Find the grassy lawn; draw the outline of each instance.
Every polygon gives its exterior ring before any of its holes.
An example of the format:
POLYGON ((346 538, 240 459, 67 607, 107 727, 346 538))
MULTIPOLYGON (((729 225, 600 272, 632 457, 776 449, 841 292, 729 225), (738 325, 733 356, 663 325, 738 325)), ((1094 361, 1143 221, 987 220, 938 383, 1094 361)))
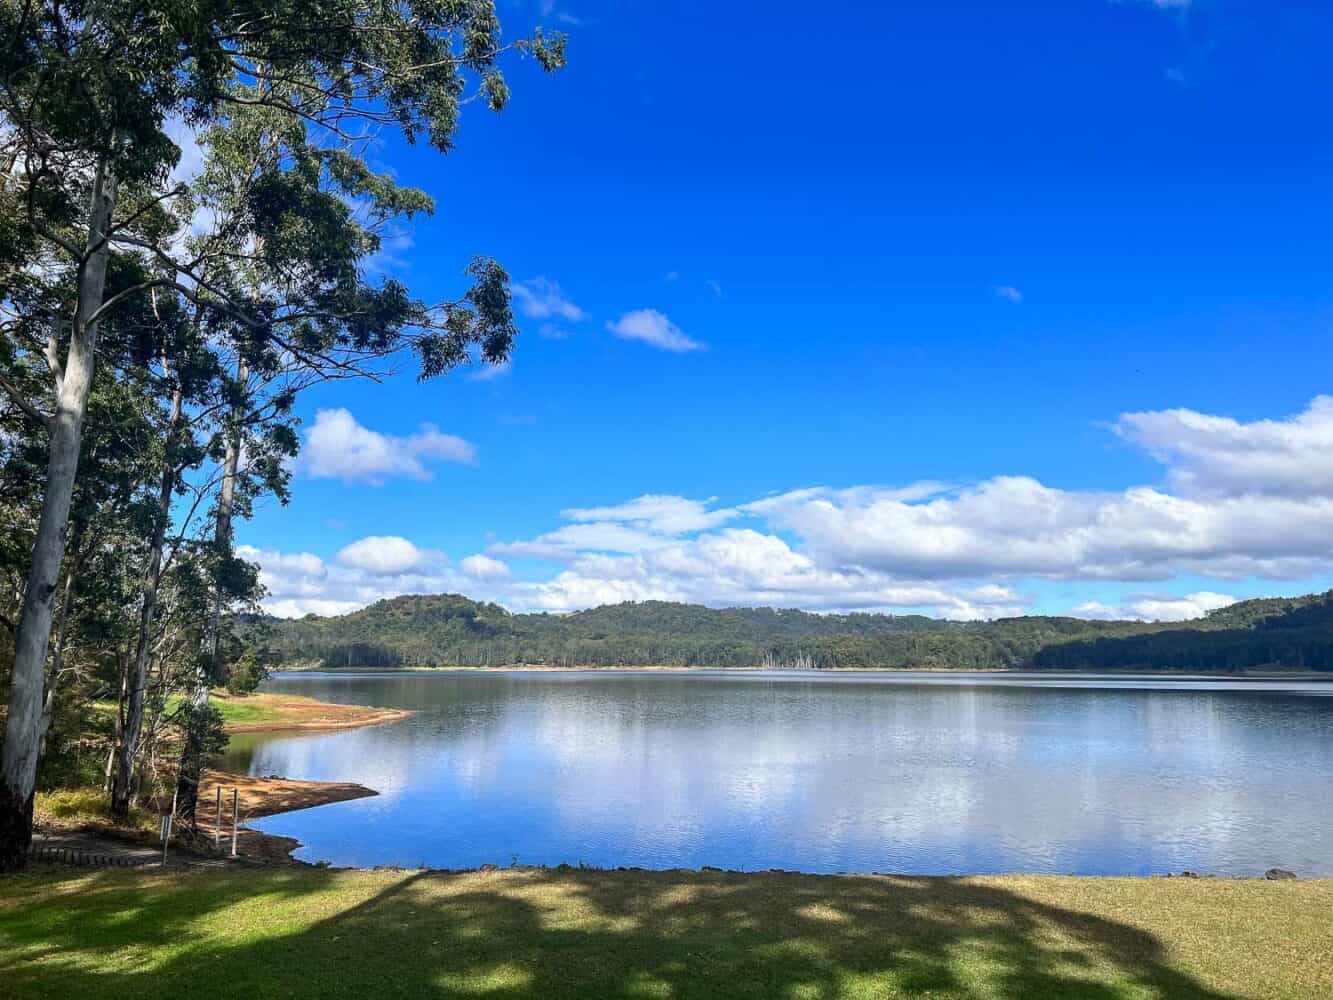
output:
POLYGON ((463 874, 286 870, 164 874, 127 871, 29 873, 0 881, 0 993, 8 998, 351 997, 857 997, 1161 997, 1325 997, 1333 995, 1333 881, 1288 882, 1017 877, 965 879, 509 870, 463 874))

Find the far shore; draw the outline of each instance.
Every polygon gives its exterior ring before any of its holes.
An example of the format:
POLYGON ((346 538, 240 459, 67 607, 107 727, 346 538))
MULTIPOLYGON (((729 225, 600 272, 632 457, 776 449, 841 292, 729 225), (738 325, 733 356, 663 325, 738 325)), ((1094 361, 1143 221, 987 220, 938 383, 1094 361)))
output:
POLYGON ((1184 670, 1111 669, 1092 671, 1062 671, 1025 668, 1005 669, 991 668, 885 667, 778 668, 759 666, 730 667, 712 666, 645 665, 601 666, 593 665, 569 666, 513 664, 496 666, 365 666, 349 665, 331 666, 303 665, 283 666, 275 669, 274 674, 329 673, 398 673, 409 672, 432 673, 458 672, 479 673, 561 673, 584 672, 615 673, 690 673, 694 672, 761 673, 785 673, 816 676, 826 674, 869 673, 890 675, 897 674, 983 675, 1006 676, 1020 675, 1055 678, 1110 677, 1266 680, 1323 680, 1333 683, 1333 671, 1242 670, 1238 671, 1184 670))

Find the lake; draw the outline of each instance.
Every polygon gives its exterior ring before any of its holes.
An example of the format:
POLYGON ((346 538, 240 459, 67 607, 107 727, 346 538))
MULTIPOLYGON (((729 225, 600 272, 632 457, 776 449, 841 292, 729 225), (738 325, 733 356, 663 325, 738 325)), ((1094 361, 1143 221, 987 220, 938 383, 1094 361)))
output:
POLYGON ((1185 870, 1252 877, 1275 865, 1309 876, 1333 876, 1333 686, 1315 681, 1241 681, 1041 675, 765 672, 436 672, 279 674, 266 688, 328 701, 414 709, 417 714, 399 723, 329 734, 235 737, 227 764, 258 775, 362 782, 381 795, 258 820, 253 826, 302 841, 297 857, 340 865, 456 868, 517 864, 804 870, 812 872, 1150 874, 1185 870))

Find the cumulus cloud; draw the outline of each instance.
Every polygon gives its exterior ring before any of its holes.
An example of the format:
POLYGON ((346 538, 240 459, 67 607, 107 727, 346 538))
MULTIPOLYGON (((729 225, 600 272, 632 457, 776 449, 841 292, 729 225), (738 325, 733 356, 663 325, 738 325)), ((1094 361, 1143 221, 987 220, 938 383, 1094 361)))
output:
POLYGON ((318 410, 313 426, 306 433, 299 467, 312 478, 336 478, 348 482, 383 483, 386 479, 399 476, 422 480, 432 478, 426 462, 441 461, 471 464, 477 459, 474 446, 462 438, 440 432, 434 425, 424 424, 416 435, 396 436, 379 433, 361 425, 347 408, 318 410))
POLYGON ((474 554, 463 559, 460 563, 460 567, 464 574, 475 580, 506 580, 512 575, 509 566, 502 561, 480 554, 474 554))
MULTIPOLYGON (((265 554, 265 579, 297 580, 280 597, 349 600, 353 589, 344 574, 355 570, 362 591, 409 590, 408 576, 476 591, 516 609, 566 610, 615 601, 656 598, 719 605, 768 605, 826 610, 911 610, 958 618, 987 618, 1020 613, 1033 602, 1028 588, 1040 580, 1117 582, 1166 581, 1175 578, 1303 580, 1333 572, 1333 402, 1322 396, 1293 417, 1247 422, 1182 410, 1124 414, 1111 426, 1124 440, 1148 450, 1164 464, 1166 485, 1133 485, 1120 490, 1066 490, 1023 475, 998 476, 965 486, 927 481, 901 486, 809 487, 730 506, 706 499, 652 493, 612 504, 565 509, 562 524, 532 538, 501 541, 446 572, 439 559, 401 538, 366 538, 339 553, 336 570, 308 554, 265 554), (556 563, 543 578, 515 580, 499 556, 531 557, 556 563)), ((1074 608, 1082 616, 1174 620, 1193 618, 1234 601, 1229 593, 1202 589, 1189 594, 1134 591, 1114 602, 1087 601, 1074 608)))
POLYGON ((667 495, 646 495, 615 505, 585 508, 573 508, 562 511, 562 516, 573 523, 543 534, 531 540, 495 543, 489 550, 496 554, 567 561, 579 552, 594 551, 626 553, 644 551, 670 544, 678 535, 710 529, 740 515, 735 509, 709 510, 715 498, 705 501, 667 495))
POLYGON ((290 553, 239 545, 237 555, 260 566, 260 580, 268 594, 262 605, 268 613, 283 617, 299 617, 308 614, 329 615, 344 614, 382 599, 405 594, 463 592, 479 599, 500 599, 505 595, 495 587, 496 579, 483 580, 456 569, 444 554, 396 537, 370 537, 343 548, 330 563, 311 553, 290 553))
POLYGON ((704 349, 706 345, 690 337, 663 313, 655 309, 648 308, 627 312, 615 321, 607 323, 607 329, 619 338, 639 341, 661 349, 677 353, 682 353, 704 349))
POLYGON ((1210 612, 1236 603, 1239 598, 1206 590, 1183 595, 1143 593, 1126 595, 1118 605, 1095 601, 1082 602, 1073 609, 1076 616, 1095 619, 1112 620, 1134 619, 1158 622, 1177 622, 1202 618, 1210 612))
POLYGON ((1122 414, 1114 428, 1124 438, 1147 449, 1170 469, 1170 481, 1181 494, 1210 496, 1273 495, 1303 498, 1333 495, 1333 396, 1318 396, 1301 413, 1285 418, 1243 423, 1232 418, 1208 415, 1187 409, 1122 414))
POLYGON ((1024 297, 1020 290, 1013 286, 1006 285, 997 287, 994 292, 997 297, 1007 300, 1015 304, 1023 304, 1024 297))
POLYGON ((987 618, 1020 613, 1025 601, 1010 588, 993 585, 952 588, 897 581, 885 575, 851 568, 823 568, 778 537, 751 529, 728 529, 626 555, 583 554, 568 568, 547 581, 515 585, 513 597, 521 606, 558 611, 629 600, 663 599, 722 606, 763 605, 821 610, 925 610, 954 619, 987 618))
POLYGON ((342 565, 378 574, 400 574, 420 566, 424 560, 424 553, 408 540, 398 536, 369 536, 344 547, 338 554, 337 559, 342 565))
POLYGON ((1224 577, 1252 575, 1285 578, 1305 575, 1333 560, 1333 498, 1296 499, 1248 495, 1202 500, 1173 495, 1151 487, 1134 487, 1119 493, 1064 491, 1026 477, 1006 475, 920 503, 862 494, 851 497, 832 489, 818 496, 777 497, 764 505, 773 523, 804 538, 807 549, 828 563, 849 563, 916 578, 937 579, 998 575, 1072 579, 1154 580, 1185 572, 1224 577))
POLYGON ((520 314, 531 319, 562 320, 570 322, 583 322, 589 318, 589 314, 567 298, 557 282, 543 275, 513 284, 513 295, 516 307, 520 314))
POLYGON ((1158 595, 1137 595, 1129 597, 1126 606, 1131 613, 1128 617, 1136 617, 1154 621, 1181 621, 1199 618, 1210 612, 1236 603, 1237 599, 1231 595, 1202 591, 1182 596, 1158 595))

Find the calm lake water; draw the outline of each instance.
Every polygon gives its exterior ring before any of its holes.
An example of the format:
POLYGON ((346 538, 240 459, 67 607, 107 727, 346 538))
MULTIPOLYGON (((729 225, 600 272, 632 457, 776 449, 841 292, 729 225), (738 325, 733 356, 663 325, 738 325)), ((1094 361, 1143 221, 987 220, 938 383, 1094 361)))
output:
POLYGON ((1333 876, 1333 686, 1312 682, 1242 682, 966 674, 844 674, 694 671, 686 673, 410 673, 278 675, 268 688, 338 702, 416 709, 416 715, 400 723, 332 734, 236 738, 229 763, 253 774, 362 782, 381 795, 260 820, 254 825, 302 841, 299 857, 342 865, 460 868, 510 863, 908 873, 1160 873, 1190 869, 1222 875, 1256 875, 1275 865, 1309 876, 1333 876))

